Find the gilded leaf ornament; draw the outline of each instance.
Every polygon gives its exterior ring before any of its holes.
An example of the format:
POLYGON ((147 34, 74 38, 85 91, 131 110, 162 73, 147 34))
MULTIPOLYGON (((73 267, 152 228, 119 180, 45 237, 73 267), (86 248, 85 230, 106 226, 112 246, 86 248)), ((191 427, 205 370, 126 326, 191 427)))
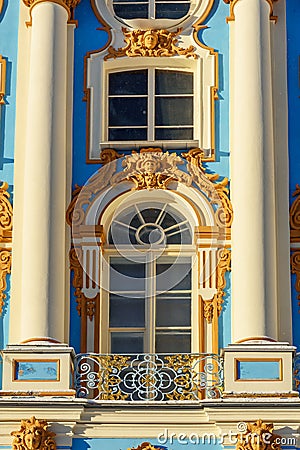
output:
POLYGON ((291 272, 296 275, 295 291, 299 294, 297 295, 299 311, 298 309, 299 314, 300 312, 300 250, 294 250, 291 254, 291 260, 290 258, 291 266, 291 272))
MULTIPOLYGON (((80 2, 80 0, 56 0, 55 3, 59 3, 66 7, 69 10, 75 8, 80 2)), ((25 5, 25 6, 29 7, 33 6, 33 5, 41 2, 41 0, 23 0, 23 2, 25 5)))
POLYGON ((4 248, 0 248, 0 316, 2 316, 4 303, 5 303, 6 294, 4 293, 6 289, 7 285, 6 279, 7 275, 11 273, 11 262, 12 258, 11 249, 4 248))
POLYGON ((223 180, 216 182, 220 179, 220 174, 209 174, 203 165, 203 161, 204 153, 202 149, 197 148, 181 155, 189 162, 187 167, 189 172, 193 177, 194 181, 198 186, 206 195, 211 203, 219 206, 215 213, 216 222, 219 227, 224 228, 222 227, 228 228, 231 226, 233 218, 233 212, 230 200, 228 196, 229 192, 228 187, 228 178, 224 177, 223 180))
POLYGON ((55 433, 48 430, 49 425, 46 420, 42 420, 36 419, 34 416, 27 420, 25 419, 21 421, 20 430, 11 432, 11 434, 13 437, 12 450, 57 450, 56 444, 54 439, 55 433))
POLYGON ((297 183, 295 190, 292 195, 295 198, 290 208, 290 234, 291 242, 300 242, 300 187, 297 183))
POLYGON ((273 432, 274 428, 273 423, 265 423, 261 420, 257 420, 256 422, 247 422, 247 428, 244 433, 239 434, 239 439, 236 445, 236 450, 280 450, 281 448, 279 443, 280 441, 280 436, 274 433, 273 432))
POLYGON ((159 449, 163 450, 163 448, 157 446, 153 446, 151 443, 147 442, 143 442, 143 443, 138 446, 139 447, 133 448, 128 448, 128 450, 155 450, 159 449))
POLYGON ((205 300, 201 297, 203 302, 204 312, 203 310, 204 317, 208 323, 212 323, 214 316, 219 317, 222 310, 222 306, 224 302, 223 298, 225 295, 226 280, 225 275, 227 271, 230 271, 231 267, 231 251, 226 248, 218 250, 218 255, 217 278, 217 291, 212 299, 205 300))
POLYGON ((123 157, 125 155, 119 153, 115 150, 110 148, 106 148, 101 151, 99 161, 102 165, 104 165, 123 157))
POLYGON ((4 182, 0 187, 0 242, 11 242, 12 238, 13 211, 12 206, 10 200, 10 195, 8 191, 8 183, 4 182))
POLYGON ((178 41, 177 37, 181 32, 183 28, 179 28, 176 32, 170 32, 166 30, 160 29, 136 30, 130 31, 123 27, 122 30, 126 46, 116 49, 111 46, 108 49, 108 53, 104 58, 104 60, 126 56, 131 57, 169 57, 179 55, 189 57, 196 59, 199 56, 195 54, 195 49, 192 45, 185 49, 177 45, 178 41))

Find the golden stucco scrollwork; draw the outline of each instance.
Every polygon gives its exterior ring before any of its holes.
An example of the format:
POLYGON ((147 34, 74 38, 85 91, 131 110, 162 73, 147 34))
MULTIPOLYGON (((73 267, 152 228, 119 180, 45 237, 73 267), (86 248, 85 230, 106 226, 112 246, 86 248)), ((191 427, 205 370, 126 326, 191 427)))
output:
POLYGON ((0 249, 0 316, 1 316, 3 312, 3 308, 5 301, 6 296, 5 291, 7 286, 7 282, 6 280, 7 274, 11 274, 11 259, 12 261, 11 249, 1 248, 0 249))
MULTIPOLYGON (((127 450, 158 450, 160 447, 155 446, 155 447, 149 442, 144 442, 135 448, 130 448, 127 450)), ((160 449, 162 450, 162 448, 160 449)))
MULTIPOLYGON (((227 23, 235 20, 235 16, 234 11, 235 5, 241 0, 223 0, 225 3, 230 5, 230 13, 228 17, 226 19, 227 23)), ((266 0, 270 7, 270 14, 269 18, 276 23, 278 18, 278 17, 273 14, 273 3, 278 0, 266 0)))
POLYGON ((192 181, 191 176, 178 169, 177 165, 183 164, 182 159, 175 153, 170 154, 169 152, 164 153, 159 149, 143 149, 138 153, 132 152, 132 154, 125 157, 122 163, 124 170, 113 177, 112 182, 117 183, 126 180, 130 181, 134 183, 134 190, 149 189, 147 190, 158 189, 166 189, 171 181, 176 181, 191 185, 192 181))
POLYGON ((86 298, 82 291, 83 285, 83 268, 81 263, 82 261, 82 249, 79 247, 71 247, 69 254, 70 266, 70 270, 73 271, 73 277, 72 284, 75 289, 75 296, 77 305, 77 309, 79 316, 81 316, 84 304, 86 305, 86 313, 90 320, 92 320, 94 316, 95 312, 95 298, 91 299, 86 298))
POLYGON ((230 228, 233 218, 233 212, 231 203, 228 194, 229 194, 228 183, 228 178, 225 177, 222 181, 218 181, 221 175, 217 174, 209 174, 203 164, 204 153, 202 149, 197 148, 181 155, 188 161, 188 170, 192 175, 195 182, 198 186, 207 196, 211 203, 219 206, 215 212, 216 224, 222 228, 230 228))
POLYGON ((0 187, 0 242, 11 242, 12 238, 12 229, 13 213, 12 206, 10 202, 10 195, 8 191, 8 185, 5 181, 0 187))
POLYGON ((202 297, 203 305, 203 311, 204 317, 208 323, 212 323, 215 314, 219 317, 221 313, 224 300, 223 298, 225 295, 226 280, 225 275, 227 271, 230 271, 231 267, 231 250, 226 248, 218 250, 218 255, 217 278, 217 291, 212 299, 204 300, 202 297))
POLYGON ((291 260, 290 258, 291 264, 291 272, 296 275, 296 279, 295 288, 298 294, 297 296, 299 309, 298 311, 300 314, 300 250, 294 250, 291 254, 291 260))
POLYGON ((236 450, 280 450, 281 448, 279 442, 281 437, 273 432, 274 428, 273 423, 266 423, 261 420, 258 420, 254 422, 250 422, 246 423, 247 427, 244 433, 239 434, 239 438, 236 446, 236 450))
POLYGON ((130 31, 123 27, 122 30, 126 46, 116 49, 111 46, 108 48, 108 52, 104 59, 105 60, 112 58, 117 58, 125 56, 132 57, 169 57, 178 55, 183 56, 195 58, 199 58, 195 52, 195 47, 192 45, 185 49, 179 46, 177 37, 181 32, 183 28, 179 28, 176 32, 171 32, 166 30, 160 29, 136 30, 130 31))
POLYGON ((42 420, 36 419, 34 416, 27 420, 25 419, 21 421, 20 430, 11 432, 12 437, 13 435, 12 450, 56 450, 56 444, 54 439, 55 433, 48 430, 49 426, 47 420, 42 420))
POLYGON ((105 148, 100 152, 100 156, 99 161, 102 165, 104 165, 123 157, 125 155, 119 153, 115 150, 111 148, 105 148))
POLYGON ((290 208, 290 234, 291 242, 300 242, 300 186, 296 183, 296 188, 292 195, 295 198, 290 208))
MULTIPOLYGON (((46 0, 48 1, 53 1, 56 3, 61 4, 69 10, 76 7, 80 2, 80 0, 46 0)), ((35 4, 43 2, 44 0, 23 0, 23 2, 27 7, 31 7, 35 4)))

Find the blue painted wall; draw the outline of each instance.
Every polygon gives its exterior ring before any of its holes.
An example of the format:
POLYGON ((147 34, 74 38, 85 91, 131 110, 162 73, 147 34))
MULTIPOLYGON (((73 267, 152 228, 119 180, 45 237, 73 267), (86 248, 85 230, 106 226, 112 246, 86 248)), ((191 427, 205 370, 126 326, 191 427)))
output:
POLYGON ((222 445, 218 443, 218 439, 214 445, 213 441, 209 444, 205 442, 195 429, 195 433, 183 436, 180 436, 180 433, 174 437, 169 437, 168 442, 163 444, 159 440, 150 438, 130 439, 113 438, 105 439, 73 439, 72 450, 99 450, 103 449, 108 450, 126 450, 138 447, 143 442, 150 442, 152 446, 157 446, 166 450, 182 450, 182 448, 191 450, 197 448, 203 450, 219 450, 223 449, 222 445), (199 435, 199 445, 196 440, 199 435))
MULTIPOLYGON (((84 56, 89 52, 99 49, 106 43, 108 36, 101 28, 102 26, 98 21, 92 10, 89 0, 82 0, 75 11, 75 17, 78 21, 78 27, 75 32, 75 54, 74 101, 74 128, 73 140, 74 144, 73 157, 73 189, 75 184, 83 185, 92 174, 100 167, 96 164, 86 164, 86 104, 82 99, 84 95, 83 89, 84 85, 84 56)), ((207 28, 201 31, 199 36, 204 44, 217 50, 219 54, 219 99, 216 103, 216 162, 206 164, 209 171, 218 173, 223 177, 229 177, 229 26, 225 23, 229 7, 221 0, 217 0, 206 22, 207 28)), ((222 344, 226 345, 230 340, 230 298, 229 289, 226 298, 226 307, 220 319, 220 337, 222 344)), ((80 321, 76 309, 73 288, 72 293, 70 340, 71 345, 78 351, 80 346, 78 330, 80 326, 80 321)), ((228 287, 230 282, 228 278, 228 287)))
MULTIPOLYGON (((287 18, 287 57, 288 79, 288 97, 289 119, 288 132, 289 142, 288 146, 289 150, 290 174, 290 202, 292 203, 293 199, 292 194, 294 191, 297 183, 300 184, 300 129, 299 125, 300 111, 300 74, 299 70, 300 46, 300 26, 299 28, 300 15, 299 0, 289 0, 286 2, 287 18)), ((296 276, 292 275, 292 298, 293 320, 293 332, 294 344, 300 351, 300 318, 297 294, 295 288, 296 276)))
MULTIPOLYGON (((9 185, 9 192, 11 196, 11 200, 13 200, 13 175, 15 131, 16 93, 16 80, 17 64, 18 42, 19 4, 18 0, 11 1, 9 0, 4 0, 3 7, 0 17, 0 54, 6 61, 6 70, 5 105, 0 105, 0 182, 6 181, 9 185)), ((7 288, 5 292, 6 297, 2 315, 0 318, 0 348, 4 348, 8 344, 9 321, 10 282, 10 276, 7 276, 7 288)), ((0 370, 2 373, 2 359, 0 362, 0 370)))

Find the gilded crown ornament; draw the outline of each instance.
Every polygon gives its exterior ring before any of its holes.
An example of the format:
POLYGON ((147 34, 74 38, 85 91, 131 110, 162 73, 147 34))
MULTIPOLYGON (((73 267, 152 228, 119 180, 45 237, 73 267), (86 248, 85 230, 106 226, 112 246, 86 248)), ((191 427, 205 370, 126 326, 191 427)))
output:
POLYGON ((195 58, 199 57, 195 54, 195 49, 192 45, 185 49, 178 46, 178 39, 176 38, 181 32, 183 28, 179 28, 176 32, 170 32, 166 30, 159 29, 137 30, 129 31, 125 28, 122 28, 126 45, 123 47, 116 49, 111 46, 108 49, 108 53, 104 58, 104 60, 126 56, 131 57, 169 57, 179 55, 195 58))
POLYGON ((36 419, 34 416, 29 419, 22 420, 20 430, 11 432, 11 434, 14 438, 13 437, 12 448, 14 450, 56 450, 56 444, 54 440, 55 433, 47 430, 48 424, 46 420, 42 420, 36 419))

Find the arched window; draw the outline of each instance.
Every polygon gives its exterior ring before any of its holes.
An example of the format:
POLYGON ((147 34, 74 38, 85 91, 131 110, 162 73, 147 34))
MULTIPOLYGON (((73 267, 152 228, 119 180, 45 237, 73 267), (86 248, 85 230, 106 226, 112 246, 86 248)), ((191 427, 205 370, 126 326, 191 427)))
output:
POLYGON ((191 352, 192 345, 193 275, 193 266, 195 262, 195 250, 193 244, 193 225, 177 203, 169 204, 170 196, 163 195, 163 201, 145 191, 136 194, 135 202, 131 197, 132 204, 119 206, 113 215, 107 234, 108 243, 104 250, 106 270, 105 276, 109 279, 107 289, 102 290, 103 323, 107 323, 102 329, 102 351, 113 353, 141 353, 145 352, 156 353, 191 352))

